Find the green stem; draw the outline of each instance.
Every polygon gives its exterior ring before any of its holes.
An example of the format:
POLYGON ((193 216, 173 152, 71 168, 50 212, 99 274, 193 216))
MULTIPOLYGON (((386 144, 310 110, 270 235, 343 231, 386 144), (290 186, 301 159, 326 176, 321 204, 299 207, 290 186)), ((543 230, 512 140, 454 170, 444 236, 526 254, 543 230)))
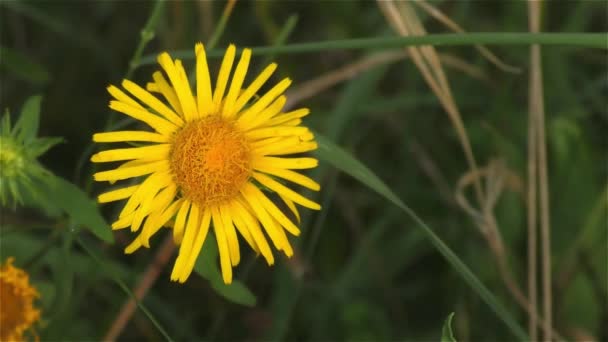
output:
MULTIPOLYGON (((576 46, 580 47, 608 49, 607 34, 603 33, 510 33, 492 32, 494 33, 440 34, 429 34, 424 36, 367 38, 350 39, 303 43, 280 46, 262 46, 252 48, 254 55, 307 53, 334 50, 383 49, 397 48, 426 45, 439 46, 493 45, 528 45, 532 44, 566 46, 576 46)), ((173 57, 185 59, 193 59, 195 55, 189 50, 171 51, 173 57)), ((148 55, 141 58, 141 65, 154 63, 156 55, 148 55)), ((223 54, 224 50, 212 50, 207 52, 207 57, 218 57, 223 54)))

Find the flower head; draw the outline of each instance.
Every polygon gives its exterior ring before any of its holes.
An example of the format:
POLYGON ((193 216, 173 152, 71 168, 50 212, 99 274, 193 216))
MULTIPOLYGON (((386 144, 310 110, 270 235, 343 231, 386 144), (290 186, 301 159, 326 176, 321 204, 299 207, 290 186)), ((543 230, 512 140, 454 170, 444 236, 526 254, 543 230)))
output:
POLYGON ((61 141, 61 138, 37 137, 39 114, 39 105, 41 100, 40 96, 32 96, 27 100, 16 124, 12 127, 9 112, 5 113, 0 123, 0 205, 5 206, 10 205, 15 208, 17 204, 24 204, 26 199, 35 202, 41 200, 44 186, 51 181, 51 173, 40 164, 36 159, 50 148, 61 141))
POLYGON ((24 335, 40 317, 40 310, 36 309, 33 304, 34 300, 39 297, 38 291, 30 285, 28 275, 24 270, 17 268, 12 265, 14 259, 9 257, 4 264, 0 266, 0 341, 20 341, 24 340, 24 335))
POLYGON ((190 275, 209 230, 212 226, 220 255, 220 264, 225 284, 232 282, 232 268, 240 262, 239 235, 272 266, 274 259, 267 237, 276 248, 291 257, 293 251, 285 231, 297 236, 301 232, 294 220, 299 222, 298 204, 318 211, 320 206, 285 185, 284 180, 318 192, 320 185, 296 170, 315 168, 319 162, 315 158, 293 155, 317 149, 312 132, 301 125, 301 119, 310 112, 306 108, 283 113, 286 98, 283 93, 292 81, 285 78, 260 97, 255 96, 275 70, 276 64, 268 65, 245 89, 244 84, 252 50, 244 49, 229 84, 236 52, 234 45, 229 46, 224 56, 213 90, 204 47, 201 43, 195 45, 196 63, 196 89, 193 95, 181 61, 171 59, 168 53, 160 53, 158 61, 164 72, 158 71, 153 74, 153 82, 147 84, 147 90, 128 80, 121 82, 125 92, 114 86, 107 88, 113 99, 109 107, 145 123, 155 131, 126 131, 99 133, 92 136, 95 143, 138 142, 141 146, 102 151, 91 157, 93 162, 124 162, 115 169, 96 173, 95 180, 112 182, 143 176, 147 177, 141 182, 104 193, 98 197, 100 203, 128 199, 112 229, 131 228, 132 232, 140 231, 139 235, 125 250, 130 254, 142 246, 149 247, 149 238, 173 219, 173 237, 181 247, 171 275, 173 281, 184 282, 190 275), (292 214, 284 213, 267 192, 274 193, 273 197, 283 202, 292 214))

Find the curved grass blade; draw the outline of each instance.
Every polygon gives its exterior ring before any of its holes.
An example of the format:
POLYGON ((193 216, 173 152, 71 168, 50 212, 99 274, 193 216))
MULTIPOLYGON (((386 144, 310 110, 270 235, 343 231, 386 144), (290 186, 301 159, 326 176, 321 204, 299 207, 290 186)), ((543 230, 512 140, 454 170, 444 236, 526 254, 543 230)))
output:
MULTIPOLYGON (((606 40, 606 33, 526 33, 492 32, 491 33, 443 34, 430 34, 423 36, 366 38, 362 38, 302 43, 279 46, 261 46, 252 48, 252 55, 284 54, 307 53, 332 50, 373 49, 384 49, 426 45, 441 46, 492 45, 525 45, 536 44, 543 45, 576 46, 580 47, 608 49, 608 44, 606 40)), ((187 59, 194 59, 194 53, 190 50, 169 51, 174 58, 187 59)), ((156 64, 156 53, 142 57, 139 65, 156 64)), ((221 57, 225 49, 214 49, 207 52, 207 57, 221 57)))
POLYGON ((319 146, 315 153, 319 159, 329 163, 338 169, 348 174, 384 197, 407 214, 422 230, 431 243, 465 281, 497 315, 508 327, 514 335, 520 340, 529 340, 525 332, 512 316, 500 303, 496 298, 464 263, 418 215, 395 195, 383 181, 378 178, 373 172, 347 152, 332 142, 321 134, 316 133, 315 136, 319 146))

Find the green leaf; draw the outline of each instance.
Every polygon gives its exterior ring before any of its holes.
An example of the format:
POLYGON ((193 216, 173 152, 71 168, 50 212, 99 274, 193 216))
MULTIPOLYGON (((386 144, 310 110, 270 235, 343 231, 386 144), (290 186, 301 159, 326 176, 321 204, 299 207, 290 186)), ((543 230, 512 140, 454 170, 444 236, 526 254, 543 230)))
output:
POLYGON ((397 197, 388 187, 383 181, 378 178, 375 174, 359 161, 351 155, 322 135, 317 133, 315 135, 319 146, 315 153, 319 159, 327 162, 342 171, 358 180, 391 202, 414 220, 422 230, 426 237, 436 249, 465 281, 497 315, 510 329, 513 334, 520 340, 527 340, 528 338, 525 332, 509 312, 500 304, 496 298, 464 263, 434 232, 417 214, 397 197))
POLYGON ((0 135, 4 137, 9 137, 11 134, 11 123, 10 114, 8 109, 6 109, 4 114, 0 123, 0 135))
POLYGON ((451 324, 454 314, 454 312, 451 312, 446 319, 442 328, 442 331, 441 342, 456 342, 456 340, 454 336, 452 331, 451 324))
POLYGON ((52 183, 49 187, 50 192, 48 195, 62 210, 66 212, 73 224, 88 229, 95 235, 106 242, 110 243, 114 243, 113 235, 110 227, 105 221, 100 213, 96 202, 88 197, 80 188, 60 177, 54 177, 52 183))
POLYGON ((225 284, 218 266, 218 254, 217 245, 213 243, 215 239, 214 235, 210 233, 207 237, 200 254, 195 264, 194 271, 199 274, 209 281, 211 286, 218 294, 235 303, 250 307, 256 306, 256 297, 242 282, 235 280, 229 285, 225 284))
POLYGON ((22 108, 21 113, 14 127, 14 132, 18 141, 28 143, 34 140, 38 134, 39 122, 40 105, 42 97, 38 95, 32 96, 27 99, 22 108))
POLYGON ((36 158, 42 155, 52 147, 64 141, 62 137, 44 137, 36 139, 26 146, 26 151, 31 157, 36 158))

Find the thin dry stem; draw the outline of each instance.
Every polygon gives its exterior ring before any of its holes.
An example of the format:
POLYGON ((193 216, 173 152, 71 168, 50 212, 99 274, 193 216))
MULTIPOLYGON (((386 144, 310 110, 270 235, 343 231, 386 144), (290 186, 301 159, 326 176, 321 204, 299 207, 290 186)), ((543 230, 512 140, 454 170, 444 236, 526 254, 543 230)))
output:
MULTIPOLYGON (((530 75, 530 115, 536 116, 537 160, 538 174, 541 244, 542 283, 543 293, 543 315, 545 318, 545 323, 543 324, 544 340, 551 340, 552 322, 552 297, 551 274, 551 246, 549 212, 548 175, 546 149, 545 126, 544 100, 542 78, 542 71, 540 45, 532 45, 530 53, 530 62, 531 66, 530 75)), ((530 32, 537 33, 540 31, 540 8, 541 2, 536 0, 530 0, 528 3, 530 32)))
MULTIPOLYGON (((171 234, 169 234, 166 238, 158 251, 154 260, 148 267, 133 292, 138 301, 141 301, 155 282, 166 264, 167 264, 176 247, 171 234)), ((136 310, 137 305, 135 300, 130 298, 123 306, 113 322, 110 328, 104 337, 102 341, 114 341, 119 337, 136 310)))
MULTIPOLYGON (((377 66, 392 63, 401 60, 406 59, 410 56, 407 51, 390 51, 364 57, 359 60, 347 64, 337 69, 305 82, 299 86, 286 93, 288 100, 283 110, 288 110, 294 107, 297 103, 310 98, 340 83, 353 78, 360 74, 377 66)), ((471 77, 482 81, 489 82, 489 80, 479 68, 455 56, 446 53, 439 55, 441 62, 470 76, 471 77)))
MULTIPOLYGON (((413 2, 437 20, 453 31, 460 33, 465 33, 466 31, 460 26, 437 8, 429 4, 424 0, 417 0, 413 2)), ((521 68, 510 65, 502 61, 493 53, 489 49, 482 45, 474 45, 481 55, 497 67, 503 71, 513 73, 521 73, 521 68)))
MULTIPOLYGON (((515 280, 508 266, 507 257, 508 253, 503 243, 499 227, 494 214, 494 208, 500 196, 505 185, 514 190, 521 189, 519 178, 516 174, 506 169, 501 161, 491 161, 488 166, 480 169, 477 173, 471 172, 467 173, 460 178, 455 195, 457 203, 472 217, 490 249, 497 265, 499 274, 509 293, 528 315, 535 317, 535 327, 544 325, 545 321, 534 311, 532 306, 515 280), (480 209, 476 209, 470 204, 465 195, 465 189, 474 183, 475 179, 481 179, 485 178, 487 183, 487 196, 484 200, 480 209)), ((551 330, 550 335, 554 340, 564 340, 557 331, 551 330)))
MULTIPOLYGON (((422 47, 411 47, 406 49, 427 83, 435 94, 446 111, 456 131, 460 141, 468 163, 471 170, 475 172, 478 168, 461 116, 453 98, 449 85, 436 51, 433 47, 424 46, 422 47)), ((392 27, 402 36, 425 35, 426 33, 415 12, 407 2, 379 1, 378 5, 392 27)), ((479 181, 475 181, 474 186, 475 192, 478 203, 481 203, 483 196, 483 190, 479 181)))

